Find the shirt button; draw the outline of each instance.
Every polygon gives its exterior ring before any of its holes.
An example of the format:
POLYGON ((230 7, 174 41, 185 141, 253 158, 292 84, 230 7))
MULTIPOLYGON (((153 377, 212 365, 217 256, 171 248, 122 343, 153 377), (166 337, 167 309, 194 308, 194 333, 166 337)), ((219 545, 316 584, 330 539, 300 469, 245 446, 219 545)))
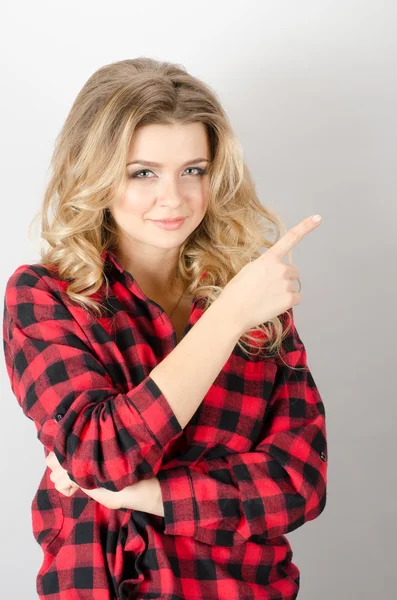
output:
POLYGON ((327 459, 327 457, 325 453, 323 452, 321 452, 320 456, 323 461, 326 461, 327 459))
POLYGON ((60 421, 63 417, 63 415, 59 413, 55 416, 55 419, 53 419, 57 422, 60 421))

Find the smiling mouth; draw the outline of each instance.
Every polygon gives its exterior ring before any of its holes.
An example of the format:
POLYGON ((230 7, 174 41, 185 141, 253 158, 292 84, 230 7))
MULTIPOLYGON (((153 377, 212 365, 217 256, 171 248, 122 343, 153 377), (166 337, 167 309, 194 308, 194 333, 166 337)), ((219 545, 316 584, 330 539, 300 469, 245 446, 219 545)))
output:
POLYGON ((166 223, 173 223, 178 222, 188 217, 179 217, 181 218, 169 219, 161 219, 155 220, 151 219, 152 221, 166 223))

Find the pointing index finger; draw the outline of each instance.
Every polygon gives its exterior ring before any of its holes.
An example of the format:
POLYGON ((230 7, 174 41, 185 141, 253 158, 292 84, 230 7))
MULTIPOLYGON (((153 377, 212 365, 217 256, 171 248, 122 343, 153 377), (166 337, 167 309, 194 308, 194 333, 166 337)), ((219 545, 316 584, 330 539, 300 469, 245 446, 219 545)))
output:
POLYGON ((270 254, 276 258, 283 260, 290 250, 300 242, 304 237, 318 226, 321 222, 321 218, 314 222, 313 217, 319 217, 319 215, 315 215, 305 219, 293 227, 265 253, 270 254))

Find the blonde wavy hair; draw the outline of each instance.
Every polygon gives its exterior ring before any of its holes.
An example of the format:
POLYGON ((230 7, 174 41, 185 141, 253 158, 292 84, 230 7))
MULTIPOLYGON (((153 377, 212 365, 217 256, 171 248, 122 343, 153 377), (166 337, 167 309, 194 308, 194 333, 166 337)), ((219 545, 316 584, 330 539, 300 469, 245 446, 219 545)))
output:
MULTIPOLYGON (((128 182, 126 163, 131 137, 138 128, 149 124, 204 123, 210 144, 211 160, 209 167, 209 199, 207 212, 200 224, 180 247, 175 276, 176 280, 183 284, 188 295, 205 298, 205 309, 218 297, 227 283, 249 262, 260 256, 262 247, 270 248, 287 230, 280 217, 260 204, 252 176, 244 162, 241 145, 215 92, 198 79, 187 73, 182 65, 158 61, 145 56, 108 64, 98 69, 87 81, 77 96, 56 141, 50 165, 52 173, 44 195, 43 205, 33 221, 41 215, 41 237, 48 242, 50 248, 40 250, 42 265, 57 269, 60 277, 69 282, 66 292, 70 299, 86 309, 95 318, 102 316, 103 306, 92 297, 106 282, 106 294, 109 283, 105 274, 102 253, 115 248, 119 233, 117 225, 109 209, 115 200, 122 195, 128 182), (267 236, 273 229, 275 237, 273 243, 267 236), (51 224, 48 218, 50 207, 54 215, 51 224)), ((249 355, 256 355, 266 346, 271 357, 276 349, 279 356, 283 341, 291 327, 292 308, 284 313, 244 333, 238 341, 239 348, 249 355), (285 331, 282 325, 290 316, 285 331)), ((288 256, 291 265, 291 251, 288 256)))

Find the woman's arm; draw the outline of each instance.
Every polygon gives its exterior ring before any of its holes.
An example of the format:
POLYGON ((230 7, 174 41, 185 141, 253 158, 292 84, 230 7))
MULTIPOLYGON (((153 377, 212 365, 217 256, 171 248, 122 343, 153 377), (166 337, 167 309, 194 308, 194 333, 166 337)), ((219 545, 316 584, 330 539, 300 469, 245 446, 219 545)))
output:
POLYGON ((96 488, 91 490, 80 488, 84 492, 102 505, 115 509, 124 508, 146 512, 160 516, 164 516, 164 511, 159 481, 156 476, 148 480, 142 480, 132 486, 128 486, 119 492, 114 492, 101 488, 96 488))
POLYGON ((128 486, 121 491, 121 507, 146 512, 160 516, 164 516, 164 510, 160 484, 157 477, 146 480, 142 480, 132 486, 128 486))
POLYGON ((60 464, 54 452, 50 452, 46 458, 46 464, 51 470, 50 478, 54 483, 57 490, 64 495, 70 497, 79 489, 99 503, 111 509, 127 508, 151 513, 160 516, 164 516, 160 485, 157 476, 147 480, 142 480, 133 485, 125 487, 123 490, 116 492, 111 491, 101 487, 92 489, 88 489, 82 488, 70 479, 68 473, 60 464))

